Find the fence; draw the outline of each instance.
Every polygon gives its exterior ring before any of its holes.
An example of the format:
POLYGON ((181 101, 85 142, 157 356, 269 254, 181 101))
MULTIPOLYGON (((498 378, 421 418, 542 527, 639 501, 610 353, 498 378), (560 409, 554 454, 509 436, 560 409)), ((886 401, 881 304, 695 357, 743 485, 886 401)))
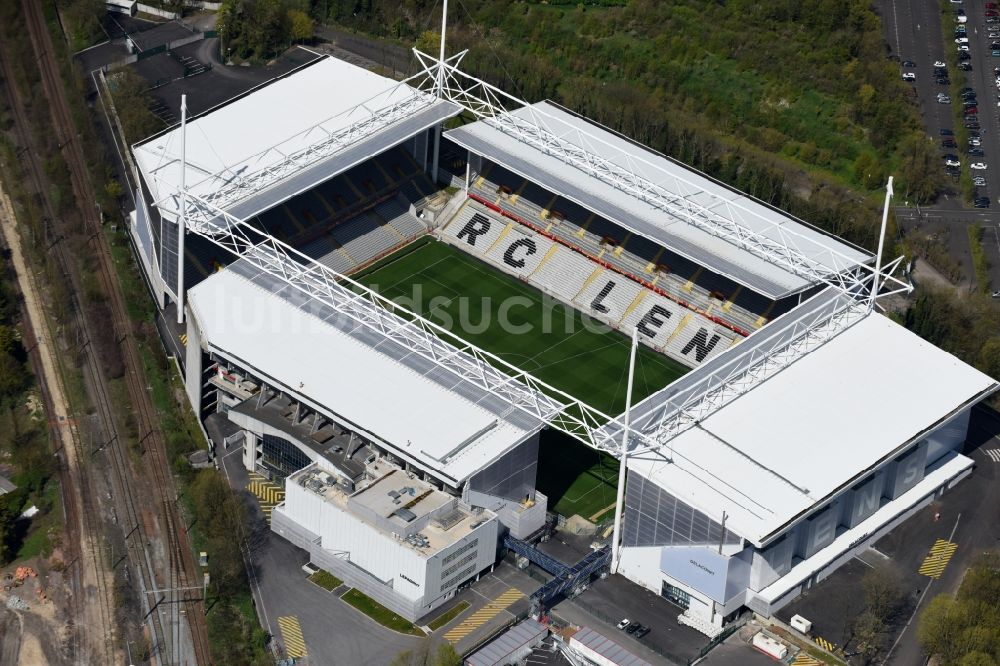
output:
POLYGON ((138 11, 144 13, 168 19, 178 19, 182 17, 179 13, 169 11, 149 5, 138 3, 137 6, 138 11))
POLYGON ((101 69, 104 73, 108 73, 139 61, 179 47, 216 36, 215 30, 210 32, 198 33, 163 44, 116 60, 102 66, 101 69))

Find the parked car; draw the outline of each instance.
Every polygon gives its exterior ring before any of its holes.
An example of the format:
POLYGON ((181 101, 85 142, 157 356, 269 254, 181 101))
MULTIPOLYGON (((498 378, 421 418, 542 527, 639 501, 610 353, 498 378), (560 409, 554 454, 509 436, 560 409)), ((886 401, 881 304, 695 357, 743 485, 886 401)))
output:
POLYGON ((968 156, 973 156, 980 157, 984 156, 984 152, 981 148, 977 147, 973 147, 967 150, 968 156))
POLYGON ((952 138, 948 138, 941 141, 941 148, 957 148, 957 142, 952 138))
POLYGON ((943 95, 939 95, 937 99, 938 103, 946 104, 950 104, 951 100, 949 96, 943 95))
POLYGON ((986 186, 986 181, 984 178, 980 177, 975 177, 977 178, 973 178, 973 184, 976 186, 986 186))
POLYGON ((941 85, 950 85, 950 81, 951 80, 946 77, 940 77, 936 79, 936 83, 940 84, 941 85))
POLYGON ((935 61, 932 66, 940 68, 946 67, 946 63, 942 61, 935 61))
POLYGON ((988 168, 987 164, 981 162, 977 162, 969 165, 970 169, 977 170, 985 170, 988 168))
POLYGON ((642 625, 640 623, 632 621, 625 629, 626 633, 630 634, 634 634, 642 625))
POLYGON ((634 635, 636 639, 642 638, 650 632, 650 628, 644 625, 639 627, 636 631, 634 635))
POLYGON ((948 128, 940 128, 939 132, 941 136, 954 136, 954 131, 948 128))
POLYGON ((966 62, 963 62, 959 63, 958 68, 963 71, 971 71, 972 67, 971 63, 966 62))
POLYGON ((973 202, 974 207, 982 209, 990 207, 990 202, 988 197, 977 197, 973 202))
POLYGON ((945 161, 945 165, 948 166, 954 167, 958 167, 960 166, 960 162, 958 160, 954 159, 946 159, 945 161))
POLYGON ((631 622, 632 621, 627 618, 622 619, 617 625, 617 629, 623 630, 627 628, 625 627, 628 627, 631 622))
POLYGON ((911 82, 916 80, 916 75, 911 72, 907 72, 902 74, 902 80, 911 82))
POLYGON ((980 124, 977 122, 971 121, 964 124, 965 128, 970 129, 977 129, 977 130, 981 128, 980 124))

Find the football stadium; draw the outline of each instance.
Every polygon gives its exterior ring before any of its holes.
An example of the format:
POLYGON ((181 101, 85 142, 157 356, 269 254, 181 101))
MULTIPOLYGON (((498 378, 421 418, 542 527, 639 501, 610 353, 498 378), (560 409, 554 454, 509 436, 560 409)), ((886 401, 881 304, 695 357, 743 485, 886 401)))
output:
POLYGON ((512 549, 555 575, 531 598, 538 610, 607 568, 677 604, 678 620, 713 636, 747 608, 769 616, 970 473, 973 461, 962 454, 971 408, 998 389, 997 382, 912 334, 879 312, 879 299, 910 290, 880 258, 549 101, 524 102, 458 69, 462 53, 445 60, 415 52, 423 71, 402 82, 326 56, 132 146, 139 202, 129 229, 151 292, 185 343, 179 359, 188 397, 218 453, 241 450, 244 467, 284 489, 270 516, 271 530, 309 553, 310 560, 409 620, 423 618, 512 549), (594 523, 601 546, 578 564, 541 559, 533 543, 553 525, 552 514, 594 523))

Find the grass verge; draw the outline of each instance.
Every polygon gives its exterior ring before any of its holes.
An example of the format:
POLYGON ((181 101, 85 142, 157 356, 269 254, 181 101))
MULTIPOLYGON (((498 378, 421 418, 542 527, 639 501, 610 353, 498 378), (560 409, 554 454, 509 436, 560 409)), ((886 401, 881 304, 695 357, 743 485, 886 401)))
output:
POLYGON ((446 612, 436 618, 427 625, 432 631, 436 631, 446 625, 467 609, 470 605, 467 601, 463 601, 458 604, 446 612))
POLYGON ((320 570, 308 577, 309 580, 320 587, 328 591, 332 591, 344 583, 343 581, 324 570, 320 570))
POLYGON ((421 637, 426 635, 422 630, 413 624, 354 588, 342 595, 341 599, 383 626, 400 633, 421 637))

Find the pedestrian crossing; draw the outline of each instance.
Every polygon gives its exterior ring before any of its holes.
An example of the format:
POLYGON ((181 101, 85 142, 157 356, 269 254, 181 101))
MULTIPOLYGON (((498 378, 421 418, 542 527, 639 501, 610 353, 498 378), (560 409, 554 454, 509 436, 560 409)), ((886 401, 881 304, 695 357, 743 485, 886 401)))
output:
POLYGON ((498 597, 470 615, 462 622, 444 634, 444 638, 451 643, 455 644, 491 620, 506 608, 524 597, 523 593, 513 588, 509 588, 498 597))
POLYGON ((803 651, 799 653, 791 663, 791 666, 822 666, 822 662, 803 651))
POLYGON ((304 658, 308 654, 305 643, 300 624, 296 616, 278 616, 277 621, 280 628, 285 647, 286 652, 289 657, 295 659, 304 658))
POLYGON ((250 475, 251 479, 247 486, 248 490, 257 497, 261 510, 264 514, 269 523, 273 508, 284 500, 284 489, 263 477, 255 473, 250 475))
POLYGON ((815 637, 814 642, 820 647, 829 652, 834 652, 835 648, 834 644, 821 637, 815 637))
POLYGON ((957 549, 957 544, 943 539, 938 539, 931 548, 930 552, 921 565, 918 571, 921 575, 925 575, 932 579, 938 579, 943 573, 949 561, 957 549))
POLYGON ((984 449, 984 453, 995 463, 1000 463, 1000 449, 987 449, 989 450, 984 449))

